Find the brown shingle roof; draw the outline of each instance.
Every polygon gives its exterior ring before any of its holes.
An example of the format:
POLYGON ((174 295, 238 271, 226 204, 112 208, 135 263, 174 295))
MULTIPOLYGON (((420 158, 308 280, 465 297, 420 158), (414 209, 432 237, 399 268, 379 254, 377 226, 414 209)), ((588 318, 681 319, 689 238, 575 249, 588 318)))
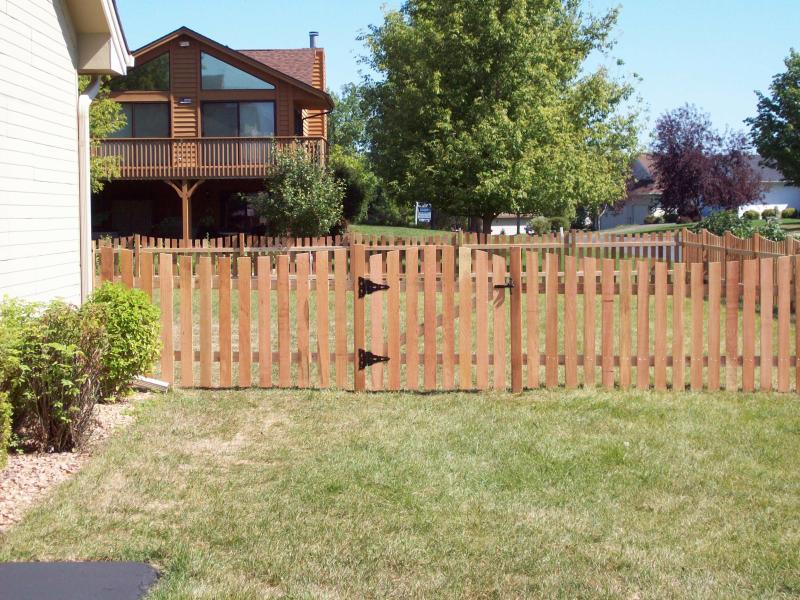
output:
POLYGON ((241 53, 253 59, 303 82, 309 85, 313 85, 312 78, 315 56, 315 49, 309 48, 287 49, 237 50, 241 53))

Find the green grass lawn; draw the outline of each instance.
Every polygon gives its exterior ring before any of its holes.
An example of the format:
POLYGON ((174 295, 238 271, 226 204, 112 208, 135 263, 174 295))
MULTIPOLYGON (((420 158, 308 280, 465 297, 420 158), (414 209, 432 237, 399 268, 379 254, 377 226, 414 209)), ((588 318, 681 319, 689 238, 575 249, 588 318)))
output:
POLYGON ((574 392, 468 395, 357 394, 276 390, 174 393, 140 405, 134 426, 112 438, 80 473, 0 540, 0 560, 146 560, 161 568, 164 577, 149 598, 522 598, 788 598, 800 595, 800 481, 796 472, 800 447, 800 406, 794 396, 574 392))
POLYGON ((427 237, 432 235, 449 234, 453 232, 448 231, 418 227, 399 227, 376 225, 350 225, 348 229, 352 232, 356 232, 365 235, 370 235, 404 237, 427 237))
MULTIPOLYGON (((602 231, 605 233, 654 233, 672 231, 678 231, 691 226, 691 224, 672 224, 666 223, 664 224, 642 225, 625 225, 602 231)), ((794 235, 800 234, 800 219, 779 219, 778 221, 785 231, 794 235)), ((765 220, 758 220, 753 222, 757 229, 763 226, 768 222, 765 220)))

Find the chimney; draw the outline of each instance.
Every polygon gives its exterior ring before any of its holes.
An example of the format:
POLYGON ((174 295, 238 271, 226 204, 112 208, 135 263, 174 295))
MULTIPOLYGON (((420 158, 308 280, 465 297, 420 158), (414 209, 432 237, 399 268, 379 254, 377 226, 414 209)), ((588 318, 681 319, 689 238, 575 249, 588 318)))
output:
POLYGON ((315 31, 310 31, 309 34, 309 47, 312 48, 316 48, 317 46, 317 37, 319 36, 319 32, 315 31))

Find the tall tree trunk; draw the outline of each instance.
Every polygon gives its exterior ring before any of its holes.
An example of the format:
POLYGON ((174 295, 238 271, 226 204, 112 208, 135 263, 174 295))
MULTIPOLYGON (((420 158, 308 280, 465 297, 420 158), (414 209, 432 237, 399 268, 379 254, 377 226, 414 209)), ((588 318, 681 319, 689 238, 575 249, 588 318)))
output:
POLYGON ((482 233, 487 234, 492 234, 492 224, 497 215, 496 213, 487 213, 481 216, 482 224, 482 233))

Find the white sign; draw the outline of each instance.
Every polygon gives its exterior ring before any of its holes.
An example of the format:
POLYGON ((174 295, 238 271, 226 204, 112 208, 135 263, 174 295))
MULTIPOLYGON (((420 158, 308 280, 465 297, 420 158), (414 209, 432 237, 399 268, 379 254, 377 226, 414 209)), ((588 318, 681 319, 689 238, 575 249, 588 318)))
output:
POLYGON ((420 203, 416 203, 415 218, 415 223, 430 223, 432 218, 432 208, 431 204, 427 203, 420 203))

